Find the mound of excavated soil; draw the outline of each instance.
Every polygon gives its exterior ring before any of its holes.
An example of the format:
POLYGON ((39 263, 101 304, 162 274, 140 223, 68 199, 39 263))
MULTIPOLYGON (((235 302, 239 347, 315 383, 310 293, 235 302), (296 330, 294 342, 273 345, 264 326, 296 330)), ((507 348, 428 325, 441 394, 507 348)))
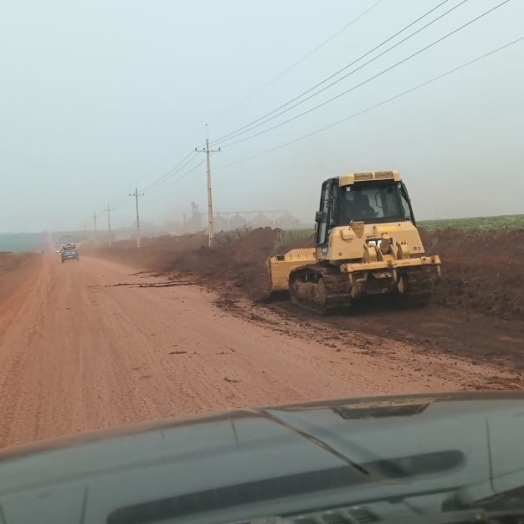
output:
MULTIPOLYGON (((422 310, 389 310, 386 302, 352 309, 345 314, 321 318, 326 327, 322 334, 328 339, 341 328, 345 333, 357 331, 416 344, 424 351, 435 350, 498 363, 504 366, 508 363, 520 369, 524 369, 524 266, 520 263, 524 254, 524 231, 478 232, 465 232, 457 230, 445 230, 436 232, 421 231, 428 253, 441 255, 442 261, 442 280, 435 293, 432 305, 422 310)), ((99 251, 100 256, 115 259, 142 269, 169 276, 178 274, 191 275, 193 279, 216 291, 220 296, 217 304, 227 307, 236 304, 242 294, 256 301, 265 295, 267 280, 265 261, 267 257, 291 248, 311 247, 314 239, 307 239, 282 248, 276 248, 279 232, 271 229, 258 229, 242 235, 218 236, 216 245, 209 250, 206 235, 192 235, 144 240, 143 248, 138 251, 133 243, 118 243, 112 248, 99 251)), ((286 300, 267 306, 292 322, 309 322, 309 313, 298 309, 286 300)), ((234 312, 250 316, 250 311, 235 307, 234 312)))
MULTIPOLYGON (((467 312, 488 314, 503 319, 524 320, 524 254, 524 230, 493 232, 471 232, 449 229, 435 232, 421 231, 427 253, 440 255, 442 259, 442 280, 432 300, 435 305, 467 312)), ((310 247, 314 244, 311 238, 277 250, 276 246, 280 231, 269 228, 260 228, 236 237, 218 236, 214 248, 207 248, 207 237, 202 234, 144 239, 142 248, 138 250, 132 242, 117 243, 112 249, 104 249, 103 255, 163 274, 178 272, 199 276, 214 287, 233 286, 240 289, 253 299, 259 299, 264 295, 267 285, 266 258, 290 248, 310 247)))
POLYGON ((524 254, 524 230, 504 231, 496 232, 490 231, 468 232, 449 229, 435 232, 423 232, 423 240, 428 252, 439 254, 442 259, 442 279, 433 299, 434 304, 461 310, 491 315, 504 319, 524 319, 524 254))
POLYGON ((178 253, 172 259, 171 265, 167 267, 168 271, 177 271, 200 276, 219 285, 229 283, 242 290, 252 299, 260 299, 265 293, 267 286, 266 268, 265 264, 266 258, 274 254, 279 231, 268 228, 260 228, 249 232, 240 238, 222 243, 219 238, 213 248, 201 247, 196 250, 178 253))
POLYGON ((86 247, 81 250, 82 254, 91 254, 100 255, 107 259, 123 262, 127 264, 138 268, 162 273, 166 273, 173 270, 173 263, 179 253, 187 253, 195 251, 207 245, 208 241, 207 236, 203 234, 195 234, 176 237, 167 235, 159 237, 149 238, 142 238, 140 250, 136 246, 136 240, 116 241, 111 248, 107 247, 98 248, 86 247))
POLYGON ((137 249, 134 241, 116 242, 112 248, 103 248, 93 252, 98 255, 123 262, 147 270, 162 274, 179 273, 197 276, 211 284, 237 287, 241 289, 251 298, 258 299, 264 295, 267 285, 265 259, 273 255, 280 231, 269 228, 259 228, 241 235, 227 234, 217 235, 214 247, 209 248, 207 236, 203 234, 187 235, 176 237, 167 236, 143 240, 141 249, 137 249))

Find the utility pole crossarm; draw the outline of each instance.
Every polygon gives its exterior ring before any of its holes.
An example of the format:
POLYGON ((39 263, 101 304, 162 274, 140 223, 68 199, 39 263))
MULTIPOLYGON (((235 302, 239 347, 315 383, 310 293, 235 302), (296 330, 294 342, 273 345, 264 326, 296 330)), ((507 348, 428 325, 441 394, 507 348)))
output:
POLYGON ((214 234, 213 225, 213 214, 212 191, 211 176, 210 157, 210 153, 220 152, 220 147, 216 150, 209 150, 209 138, 206 138, 206 146, 200 149, 195 147, 196 152, 206 153, 207 175, 207 184, 208 206, 208 229, 209 247, 211 247, 213 243, 214 234))

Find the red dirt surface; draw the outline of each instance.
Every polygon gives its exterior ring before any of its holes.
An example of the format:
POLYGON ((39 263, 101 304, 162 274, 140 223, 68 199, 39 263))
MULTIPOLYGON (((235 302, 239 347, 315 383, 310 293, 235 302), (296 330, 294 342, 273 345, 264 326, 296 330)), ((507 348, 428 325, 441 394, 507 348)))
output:
POLYGON ((218 296, 187 278, 168 279, 137 274, 129 266, 90 257, 83 253, 79 262, 60 263, 59 257, 51 255, 36 257, 30 273, 20 266, 10 274, 18 284, 18 292, 0 304, 10 314, 0 316, 0 446, 39 440, 91 430, 215 410, 349 396, 519 387, 521 380, 517 374, 443 355, 422 354, 406 344, 331 326, 312 319, 302 319, 253 304, 248 300, 218 296))
POLYGON ((0 252, 0 335, 4 328, 11 321, 13 312, 9 302, 13 299, 19 301, 25 299, 29 292, 27 284, 31 286, 36 280, 40 266, 42 262, 42 257, 38 255, 30 253, 16 254, 8 252, 0 252))
POLYGON ((265 258, 274 253, 279 231, 260 229, 238 238, 219 236, 215 248, 207 249, 205 236, 147 239, 139 251, 131 241, 98 251, 98 259, 82 251, 80 262, 60 263, 59 255, 0 256, 4 269, 0 281, 0 446, 55 437, 90 430, 213 410, 348 396, 483 389, 522 389, 524 385, 524 324, 520 307, 523 294, 520 265, 522 233, 466 234, 450 231, 425 236, 430 250, 440 253, 444 261, 444 280, 431 307, 416 311, 394 310, 380 304, 365 304, 342 315, 320 318, 303 311, 284 301, 268 304, 262 301, 266 283, 265 258))
POLYGON ((156 274, 169 274, 178 273, 195 276, 211 285, 224 283, 242 290, 252 299, 260 299, 265 295, 267 284, 265 260, 276 252, 275 247, 280 231, 269 228, 260 228, 238 237, 217 235, 215 246, 209 250, 207 236, 202 234, 188 235, 177 237, 166 236, 143 240, 141 249, 136 249, 136 243, 131 241, 117 242, 113 247, 99 250, 95 253, 105 258, 123 262, 156 274))
MULTIPOLYGON (((470 232, 449 229, 436 232, 422 232, 427 251, 441 255, 443 277, 430 306, 420 311, 405 311, 391 308, 386 302, 368 302, 343 314, 314 320, 324 326, 323 335, 328 341, 331 335, 329 326, 377 335, 418 345, 424 351, 433 350, 485 360, 524 369, 524 266, 521 262, 524 254, 524 231, 470 232)), ((207 248, 205 235, 195 235, 188 237, 153 239, 147 245, 147 249, 138 250, 119 245, 114 247, 110 256, 132 262, 145 269, 168 275, 179 274, 189 275, 220 293, 225 305, 234 303, 243 296, 258 304, 263 297, 267 286, 265 258, 290 247, 308 247, 312 245, 312 239, 279 250, 275 248, 280 231, 267 228, 252 231, 244 236, 216 246, 211 249, 207 248)), ((292 320, 306 319, 311 322, 315 317, 284 301, 263 306, 292 320)))

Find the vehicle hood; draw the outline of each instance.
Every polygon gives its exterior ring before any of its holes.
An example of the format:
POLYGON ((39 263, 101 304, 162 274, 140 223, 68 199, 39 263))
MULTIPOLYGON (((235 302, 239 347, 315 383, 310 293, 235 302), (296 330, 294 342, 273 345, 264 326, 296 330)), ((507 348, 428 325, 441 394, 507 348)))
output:
POLYGON ((6 524, 81 522, 121 524, 156 522, 185 510, 186 522, 191 522, 192 508, 232 506, 276 497, 280 500, 306 494, 308 503, 325 502, 328 488, 333 501, 343 491, 347 503, 359 504, 371 498, 404 496, 408 493, 443 492, 452 487, 468 486, 468 494, 483 499, 524 484, 524 457, 518 435, 524 435, 524 393, 473 393, 351 399, 234 411, 188 419, 141 425, 34 445, 8 449, 0 452, 0 514, 6 524))

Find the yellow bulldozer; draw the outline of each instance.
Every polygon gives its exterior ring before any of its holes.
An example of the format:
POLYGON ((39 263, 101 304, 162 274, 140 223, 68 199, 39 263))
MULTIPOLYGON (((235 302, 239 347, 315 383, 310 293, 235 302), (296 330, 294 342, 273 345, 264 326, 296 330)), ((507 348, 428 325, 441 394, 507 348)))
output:
POLYGON ((438 255, 426 256, 416 223, 407 189, 398 171, 379 171, 348 174, 326 180, 321 187, 320 207, 316 214, 315 249, 294 249, 285 254, 272 257, 267 260, 269 276, 269 296, 288 291, 293 303, 321 314, 349 306, 357 300, 370 295, 396 295, 401 303, 411 307, 419 307, 427 304, 440 277, 440 259, 438 255))

